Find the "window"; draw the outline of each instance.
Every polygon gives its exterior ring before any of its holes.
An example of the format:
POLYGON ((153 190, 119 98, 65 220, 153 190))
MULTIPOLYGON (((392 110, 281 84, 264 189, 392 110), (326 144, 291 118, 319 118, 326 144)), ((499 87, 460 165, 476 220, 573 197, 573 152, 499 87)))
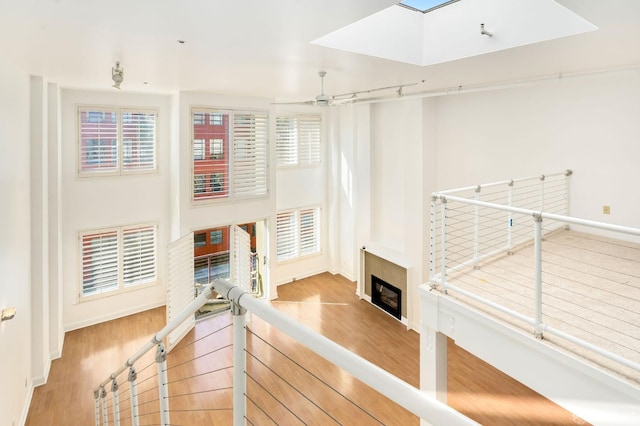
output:
POLYGON ((210 116, 210 124, 213 125, 223 125, 223 115, 218 113, 212 113, 208 116, 210 116))
POLYGON ((85 297, 114 292, 139 285, 156 281, 156 225, 147 225, 145 226, 122 227, 105 230, 87 232, 80 234, 82 282, 81 296, 85 297))
POLYGON ((115 108, 80 107, 78 111, 79 121, 79 175, 84 176, 91 176, 111 174, 121 174, 156 171, 156 130, 157 112, 115 108))
POLYGON ((204 160, 205 158, 205 143, 204 139, 195 139, 193 142, 193 159, 196 160, 204 160))
POLYGON ((206 246, 206 234, 204 233, 197 233, 195 234, 194 235, 194 248, 202 247, 206 246))
POLYGON ((211 139, 210 142, 210 158, 213 159, 222 159, 224 158, 224 154, 223 141, 222 139, 211 139))
POLYGON ((236 197, 251 197, 265 195, 267 191, 268 163, 268 116, 266 112, 253 112, 223 111, 204 109, 194 110, 192 112, 192 139, 194 144, 193 161, 194 184, 193 189, 193 197, 195 201, 236 197), (209 142, 208 156, 210 161, 203 161, 205 153, 205 143, 195 142, 200 140, 209 142), (201 117, 206 117, 206 124, 202 124, 201 117))
POLYGON ((320 115, 296 115, 294 116, 280 116, 276 118, 276 156, 278 166, 285 166, 308 165, 319 164, 321 160, 320 150, 321 132, 321 119, 320 115))
POLYGON ((290 211, 277 213, 276 226, 277 261, 281 261, 290 260, 320 252, 320 207, 315 208, 301 209, 290 211))
POLYGON ((223 192, 224 190, 224 178, 222 173, 213 173, 210 177, 210 187, 212 192, 223 192))
POLYGON ((212 245, 215 244, 219 244, 223 243, 223 233, 221 229, 217 229, 210 232, 210 240, 212 245))
POLYGON ((206 191, 205 182, 205 175, 201 174, 194 176, 194 193, 203 193, 206 191))

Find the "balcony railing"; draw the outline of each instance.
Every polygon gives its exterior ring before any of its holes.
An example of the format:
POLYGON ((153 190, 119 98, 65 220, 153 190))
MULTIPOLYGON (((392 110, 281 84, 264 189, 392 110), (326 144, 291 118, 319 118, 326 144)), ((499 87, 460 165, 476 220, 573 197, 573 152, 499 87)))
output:
MULTIPOLYGON (((588 306, 578 306, 582 299, 593 298, 597 313, 630 326, 636 321, 627 307, 633 296, 626 291, 595 287, 585 290, 575 290, 574 296, 557 296, 571 286, 578 286, 587 274, 602 283, 616 273, 616 280, 635 292, 640 291, 640 284, 633 290, 631 285, 637 281, 640 250, 629 242, 630 257, 620 259, 624 263, 616 272, 604 262, 612 262, 613 253, 603 252, 607 260, 600 260, 595 250, 582 249, 579 254, 570 256, 565 254, 570 244, 561 245, 555 237, 565 230, 576 229, 586 233, 592 245, 620 245, 614 240, 596 240, 595 234, 631 240, 640 236, 640 229, 577 218, 569 216, 569 181, 572 171, 561 173, 511 180, 433 193, 431 198, 430 255, 430 283, 432 288, 480 306, 510 322, 530 327, 536 337, 552 336, 583 352, 590 353, 619 365, 639 378, 640 364, 633 356, 638 343, 632 331, 623 336, 627 343, 595 337, 585 318, 573 324, 560 318, 570 304, 586 314, 588 306), (597 291, 607 295, 607 305, 598 300, 597 291), (562 269, 567 270, 568 278, 562 276, 562 269), (545 296, 550 303, 542 303, 545 296)), ((605 334, 619 331, 612 327, 605 334)))

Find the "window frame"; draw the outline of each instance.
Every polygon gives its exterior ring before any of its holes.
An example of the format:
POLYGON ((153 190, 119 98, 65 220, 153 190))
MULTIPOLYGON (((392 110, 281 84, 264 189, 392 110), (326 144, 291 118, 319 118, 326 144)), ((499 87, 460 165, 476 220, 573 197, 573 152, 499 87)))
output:
MULTIPOLYGON (((153 174, 158 172, 158 121, 159 113, 158 109, 145 107, 141 108, 129 106, 108 106, 86 105, 76 105, 76 132, 77 136, 76 147, 76 173, 79 178, 89 178, 147 174, 153 174), (81 119, 82 113, 86 113, 88 117, 86 123, 96 124, 102 121, 95 116, 99 114, 112 113, 116 115, 115 124, 116 128, 115 135, 115 157, 115 166, 109 170, 100 170, 100 168, 85 168, 85 162, 83 158, 83 123, 81 119), (126 125, 132 125, 131 120, 125 123, 124 114, 148 114, 153 116, 153 152, 151 161, 132 166, 125 163, 125 134, 123 130, 126 125), (151 167, 144 167, 150 163, 151 167)), ((100 144, 100 138, 85 137, 84 139, 98 141, 98 146, 106 146, 100 144)))
MULTIPOLYGON (((159 281, 158 256, 158 223, 143 223, 137 224, 86 230, 78 232, 79 281, 78 301, 82 302, 107 297, 156 285, 159 281), (85 275, 90 273, 91 264, 84 265, 86 256, 84 241, 86 237, 107 235, 115 233, 116 239, 115 250, 116 264, 115 268, 116 282, 116 287, 102 291, 86 293, 85 284, 85 275), (131 269, 127 269, 126 236, 139 230, 143 232, 149 228, 152 232, 152 258, 150 262, 152 269, 152 277, 129 283, 125 279, 131 269)), ((133 258, 133 263, 150 264, 144 257, 150 252, 146 249, 139 259, 133 258)))

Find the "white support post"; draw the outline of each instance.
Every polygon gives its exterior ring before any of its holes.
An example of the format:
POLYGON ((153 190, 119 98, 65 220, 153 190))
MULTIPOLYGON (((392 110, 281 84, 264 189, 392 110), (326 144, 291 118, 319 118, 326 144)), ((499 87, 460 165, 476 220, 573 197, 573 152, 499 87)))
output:
POLYGON ((167 361, 166 363, 167 353, 163 343, 159 343, 157 346, 156 357, 155 359, 157 364, 158 374, 158 384, 159 398, 161 426, 170 426, 170 418, 168 392, 167 361))
POLYGON ((246 309, 238 305, 236 301, 232 301, 233 327, 233 426, 244 426, 246 415, 246 324, 246 309))
MULTIPOLYGON (((569 169, 565 171, 565 208, 563 214, 567 216, 569 216, 570 211, 569 206, 570 208, 570 176, 571 176, 573 172, 569 169)), ((565 224, 565 229, 569 229, 569 224, 565 224)))
MULTIPOLYGON (((512 238, 513 222, 513 215, 512 211, 507 211, 507 250, 508 254, 512 254, 513 244, 512 238)), ((513 199, 513 192, 514 182, 515 181, 511 180, 508 185, 509 186, 508 193, 508 207, 512 207, 513 199)))
POLYGON ((444 196, 441 199, 441 270, 442 268, 441 277, 441 291, 446 294, 447 292, 447 281, 446 258, 446 212, 447 200, 444 196))
POLYGON ((107 394, 106 389, 102 386, 100 393, 101 391, 101 395, 102 411, 103 423, 104 425, 108 425, 108 413, 107 398, 107 394))
POLYGON ((96 426, 100 426, 100 394, 98 389, 94 389, 94 414, 95 424, 96 426))
POLYGON ((130 402, 131 418, 131 422, 132 426, 139 426, 138 396, 137 391, 137 372, 134 366, 131 366, 129 370, 128 377, 129 384, 130 390, 130 402))
POLYGON ((118 392, 118 386, 116 378, 114 378, 112 384, 111 390, 112 394, 113 405, 114 423, 115 426, 119 426, 120 424, 120 416, 119 409, 120 411, 118 392))
MULTIPOLYGON (((474 264, 473 268, 478 270, 479 248, 479 207, 476 203, 474 206, 474 237, 473 256, 474 264)), ((475 200, 479 201, 480 197, 481 187, 482 186, 478 185, 475 190, 475 200)))
POLYGON ((542 309, 542 216, 539 214, 534 214, 534 269, 535 303, 535 329, 534 333, 537 338, 541 339, 543 336, 542 309))

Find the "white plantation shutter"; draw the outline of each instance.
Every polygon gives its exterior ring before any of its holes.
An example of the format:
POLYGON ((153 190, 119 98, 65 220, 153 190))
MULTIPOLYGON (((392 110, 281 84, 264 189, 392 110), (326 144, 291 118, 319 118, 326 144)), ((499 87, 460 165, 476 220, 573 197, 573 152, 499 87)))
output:
POLYGON ((79 137, 79 171, 81 176, 94 176, 99 173, 106 174, 120 174, 146 172, 156 170, 156 130, 157 112, 115 108, 89 107, 78 107, 79 137))
POLYGON ((231 226, 232 240, 232 245, 231 250, 233 254, 233 263, 231 266, 231 282, 239 286, 247 291, 250 291, 251 283, 251 242, 249 233, 236 225, 231 226))
POLYGON ((125 287, 142 283, 156 280, 156 226, 146 226, 144 227, 125 229, 123 231, 123 278, 125 287))
POLYGON ((144 170, 155 170, 156 166, 156 124, 157 114, 154 112, 145 112, 124 110, 122 113, 122 151, 123 153, 122 166, 123 171, 144 170))
POLYGON ((297 235, 298 231, 297 211, 292 211, 290 212, 282 212, 277 214, 276 225, 276 230, 277 260, 282 261, 292 259, 298 257, 298 239, 297 235))
POLYGON ((99 233, 92 233, 81 235, 82 261, 82 295, 93 295, 115 290, 119 288, 118 259, 118 234, 117 230, 112 230, 99 233))
POLYGON ((156 225, 144 225, 131 227, 121 227, 113 229, 87 232, 80 234, 81 248, 82 278, 81 296, 85 297, 156 281, 157 275, 156 225))
POLYGON ((320 152, 321 132, 321 115, 296 115, 294 116, 280 116, 276 117, 276 153, 277 165, 282 166, 307 165, 319 164, 321 160, 320 152))
POLYGON ((276 155, 277 165, 280 166, 296 165, 298 160, 298 152, 296 120, 294 116, 280 116, 276 118, 276 155))
POLYGON ((310 254, 317 253, 320 251, 320 208, 308 209, 300 210, 300 255, 303 256, 310 254))
MULTIPOLYGON (((167 323, 177 316, 188 304, 192 302, 195 296, 194 281, 194 263, 193 254, 194 240, 193 233, 190 233, 177 240, 170 243, 168 248, 169 264, 168 270, 169 276, 167 288, 167 307, 166 311, 167 319, 167 323)), ((190 315, 185 321, 168 334, 168 350, 170 350, 195 326, 195 315, 190 315)))
POLYGON ((289 260, 308 255, 320 252, 320 207, 310 208, 277 213, 276 224, 276 236, 277 260, 282 261, 289 260))
POLYGON ((298 132, 299 156, 298 163, 301 165, 306 165, 317 164, 321 162, 320 153, 321 118, 320 115, 306 115, 302 116, 298 116, 298 132))
POLYGON ((264 113, 241 113, 235 112, 234 117, 233 140, 234 149, 233 166, 233 195, 262 195, 267 193, 268 171, 267 161, 268 153, 268 115, 264 113))
POLYGON ((117 110, 113 110, 92 108, 79 108, 78 112, 79 116, 79 130, 80 136, 79 159, 80 173, 105 173, 118 171, 118 114, 117 110))

